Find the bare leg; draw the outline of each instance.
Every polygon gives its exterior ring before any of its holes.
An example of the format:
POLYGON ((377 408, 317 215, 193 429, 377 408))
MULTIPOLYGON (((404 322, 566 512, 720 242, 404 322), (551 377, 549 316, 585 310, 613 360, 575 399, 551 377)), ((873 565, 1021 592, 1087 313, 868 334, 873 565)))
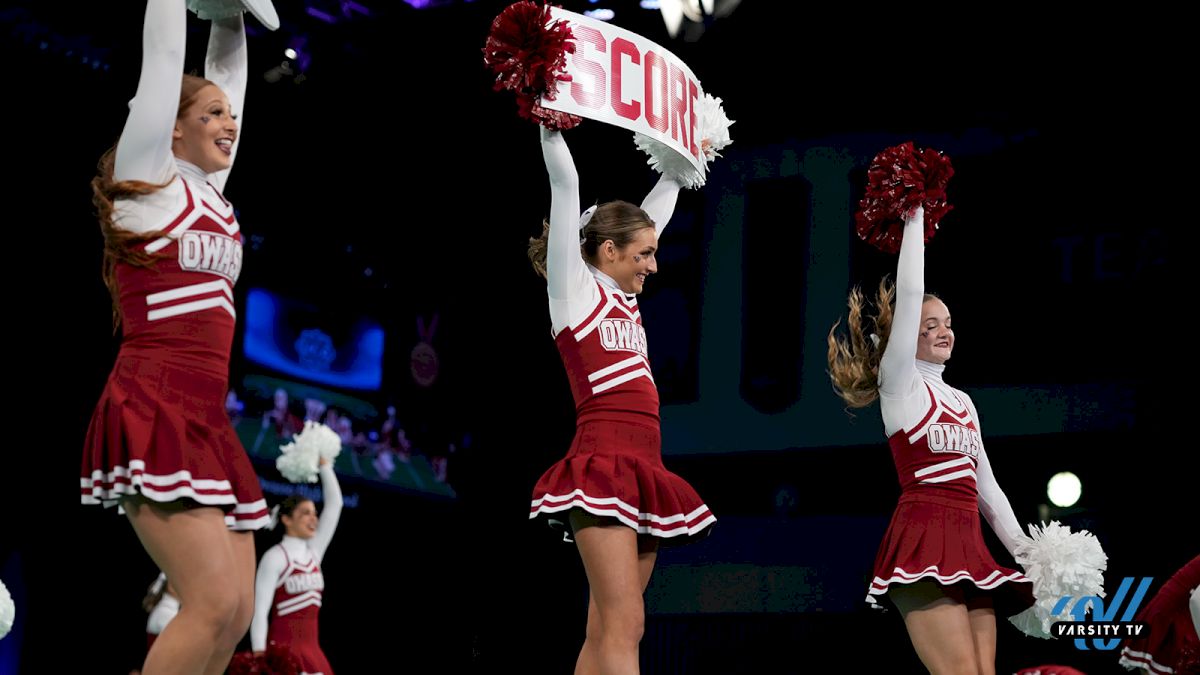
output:
POLYGON ((238 644, 247 631, 253 615, 254 603, 254 578, 256 563, 254 540, 252 533, 227 531, 231 551, 235 561, 236 573, 229 581, 236 588, 238 595, 238 607, 233 619, 219 639, 205 671, 206 675, 220 675, 224 673, 238 644))
POLYGON ((968 617, 971 629, 977 661, 981 675, 995 675, 995 669, 997 630, 995 612, 991 598, 985 595, 978 595, 974 597, 968 597, 967 605, 968 609, 968 617))
POLYGON ((967 607, 961 591, 952 587, 946 587, 931 581, 921 581, 913 584, 903 585, 893 584, 887 592, 902 614, 915 651, 922 662, 934 675, 982 675, 977 659, 967 607))
POLYGON ((657 556, 657 544, 650 538, 639 538, 632 528, 594 517, 578 509, 571 513, 572 530, 588 577, 590 592, 586 638, 576 666, 576 675, 635 675, 639 672, 638 649, 644 628, 643 594, 652 572, 657 556))
POLYGON ((160 569, 164 571, 179 595, 180 611, 162 632, 150 650, 142 670, 144 675, 183 674, 202 675, 212 657, 215 645, 237 615, 239 602, 238 591, 228 582, 237 572, 238 564, 231 548, 222 510, 212 507, 185 508, 176 503, 161 505, 136 497, 124 500, 123 506, 143 546, 160 569))

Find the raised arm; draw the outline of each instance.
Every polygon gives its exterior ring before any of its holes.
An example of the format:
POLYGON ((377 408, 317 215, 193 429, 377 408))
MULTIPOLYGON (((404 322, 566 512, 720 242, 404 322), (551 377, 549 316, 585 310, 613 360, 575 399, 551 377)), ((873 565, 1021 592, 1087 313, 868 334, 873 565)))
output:
POLYGON ((579 222, 580 216, 579 179, 572 157, 561 133, 541 128, 541 145, 551 188, 550 230, 548 236, 546 266, 552 328, 555 335, 570 325, 582 308, 588 305, 596 292, 592 275, 588 270, 581 254, 579 222))
POLYGON ((578 225, 580 216, 579 179, 570 151, 560 132, 547 130, 541 127, 541 145, 551 189, 550 230, 547 246, 547 264, 548 292, 551 299, 566 300, 577 294, 580 286, 591 281, 580 252, 579 231, 578 225))
POLYGON ((269 549, 259 563, 255 583, 255 599, 254 612, 250 629, 251 647, 253 652, 262 652, 266 650, 269 616, 273 602, 277 582, 287 565, 286 557, 280 547, 276 546, 269 549))
POLYGON ((656 236, 660 236, 673 214, 681 187, 679 183, 664 173, 643 201, 641 207, 650 217, 655 224, 656 236))
POLYGON ((130 104, 130 111, 117 146, 113 179, 119 181, 135 180, 158 184, 165 182, 173 176, 172 137, 179 106, 186 40, 186 8, 184 0, 148 0, 144 19, 142 65, 137 92, 130 104))
POLYGON ((899 256, 896 280, 896 294, 892 325, 886 348, 881 359, 879 381, 881 395, 893 398, 906 397, 920 389, 922 381, 915 362, 924 292, 924 272, 923 267, 924 245, 924 217, 923 208, 918 208, 912 218, 906 221, 899 256))
POLYGON ((322 484, 324 505, 319 518, 316 532, 308 543, 318 563, 322 560, 325 552, 335 533, 343 506, 342 492, 331 462, 324 460, 319 470, 322 484))
MULTIPOLYGON (((228 96, 231 112, 237 116, 238 132, 232 147, 231 165, 236 156, 244 126, 244 105, 248 74, 248 57, 243 15, 239 13, 233 17, 212 21, 205 65, 205 77, 219 87, 228 96)), ((213 185, 222 192, 231 169, 225 169, 213 175, 213 185)))

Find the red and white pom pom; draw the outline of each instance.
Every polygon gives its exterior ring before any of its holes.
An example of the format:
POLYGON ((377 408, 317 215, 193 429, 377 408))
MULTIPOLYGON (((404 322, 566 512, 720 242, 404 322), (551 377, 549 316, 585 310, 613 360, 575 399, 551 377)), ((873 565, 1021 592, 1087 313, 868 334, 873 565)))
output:
POLYGON ((1096 537, 1086 530, 1072 533, 1069 527, 1054 521, 1044 526, 1029 525, 1031 538, 1019 544, 1013 558, 1024 568, 1026 576, 1033 582, 1034 606, 1009 620, 1027 635, 1050 638, 1051 624, 1056 621, 1073 620, 1068 606, 1060 616, 1052 614, 1055 605, 1064 597, 1080 598, 1088 596, 1105 597, 1103 586, 1103 572, 1107 567, 1107 557, 1096 537))
MULTIPOLYGON (((706 93, 697 101, 697 124, 696 133, 706 166, 720 155, 720 151, 732 143, 729 133, 729 126, 735 122, 729 120, 722 107, 722 100, 706 93)), ((671 177, 685 187, 695 189, 702 187, 706 181, 706 175, 702 175, 686 158, 670 147, 663 143, 643 134, 635 132, 635 145, 649 156, 648 163, 658 172, 671 177)))
POLYGON ((231 675, 302 675, 302 667, 298 660, 287 647, 272 643, 266 650, 264 654, 256 655, 249 651, 238 652, 232 659, 226 671, 231 675))
POLYGON ((187 8, 197 15, 200 19, 209 20, 216 20, 234 17, 243 13, 247 9, 240 0, 187 0, 187 8))
POLYGON ((320 459, 325 459, 332 462, 341 451, 341 439, 331 428, 323 424, 309 420, 302 431, 294 436, 292 442, 280 447, 282 454, 276 460, 277 469, 289 481, 295 483, 306 482, 310 483, 317 482, 320 459))
POLYGON ((549 4, 542 5, 531 0, 524 0, 508 6, 494 19, 483 50, 485 65, 496 74, 494 90, 508 89, 516 93, 519 115, 553 130, 562 130, 574 127, 582 121, 580 117, 543 108, 538 104, 543 97, 550 100, 556 99, 558 83, 572 80, 565 72, 566 54, 575 52, 575 45, 569 24, 564 20, 552 20, 549 4))
POLYGON ((0 638, 5 637, 11 629, 15 619, 15 605, 12 597, 3 582, 0 582, 0 638))
POLYGON ((887 253, 897 253, 900 248, 905 218, 910 216, 919 205, 924 207, 926 243, 932 238, 941 219, 953 208, 946 202, 946 186, 954 171, 948 157, 932 149, 915 149, 911 141, 881 151, 873 160, 868 171, 868 185, 855 216, 857 233, 863 240, 887 253))

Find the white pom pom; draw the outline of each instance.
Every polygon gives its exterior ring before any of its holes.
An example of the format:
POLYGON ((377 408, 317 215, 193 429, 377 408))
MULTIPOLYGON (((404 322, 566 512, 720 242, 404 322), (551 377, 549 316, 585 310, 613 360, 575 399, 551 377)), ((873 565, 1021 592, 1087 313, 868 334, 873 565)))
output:
POLYGON ((285 479, 293 483, 316 482, 319 456, 310 448, 306 449, 298 446, 294 441, 280 447, 281 454, 276 460, 277 468, 285 479))
POLYGON ((723 108, 721 99, 713 97, 705 93, 698 102, 699 113, 698 117, 699 123, 698 134, 701 140, 700 146, 708 162, 721 154, 718 152, 732 143, 728 128, 735 122, 727 118, 723 108))
POLYGON ((304 429, 296 435, 294 440, 298 445, 311 446, 321 458, 332 461, 340 453, 342 446, 341 439, 336 432, 324 424, 306 420, 304 429))
MULTIPOLYGON (((698 100, 697 111, 698 123, 696 133, 703 156, 706 165, 720 155, 720 151, 732 143, 729 133, 729 126, 735 122, 728 119, 721 104, 721 99, 712 97, 706 93, 698 100)), ((703 186, 707 178, 693 166, 689 160, 667 145, 640 133, 635 133, 635 145, 650 156, 648 162, 656 171, 673 178, 684 187, 695 189, 703 186)))
POLYGON ((187 0, 187 8, 193 12, 200 18, 204 20, 216 20, 228 18, 239 15, 245 11, 245 7, 240 0, 187 0))
POLYGON ((1107 567, 1107 557, 1096 537, 1086 530, 1073 533, 1055 520, 1042 527, 1029 525, 1031 538, 1020 544, 1014 556, 1032 582, 1036 604, 1028 610, 1010 619, 1023 633, 1040 637, 1049 637, 1051 624, 1060 620, 1073 620, 1069 613, 1070 605, 1058 616, 1052 614, 1053 608, 1062 597, 1080 598, 1086 596, 1105 597, 1103 586, 1103 572, 1107 567))
POLYGON ((291 482, 317 482, 317 477, 320 458, 332 462, 341 451, 342 443, 336 432, 326 425, 309 420, 305 422, 305 428, 293 437, 293 441, 281 447, 282 454, 276 461, 277 468, 284 477, 291 482))
POLYGON ((662 174, 672 177, 684 187, 695 189, 704 185, 705 179, 686 158, 670 147, 645 135, 635 132, 635 145, 641 150, 649 155, 648 163, 655 170, 662 174))
POLYGON ((0 638, 5 637, 10 631, 15 619, 15 604, 8 590, 4 584, 0 581, 0 638))

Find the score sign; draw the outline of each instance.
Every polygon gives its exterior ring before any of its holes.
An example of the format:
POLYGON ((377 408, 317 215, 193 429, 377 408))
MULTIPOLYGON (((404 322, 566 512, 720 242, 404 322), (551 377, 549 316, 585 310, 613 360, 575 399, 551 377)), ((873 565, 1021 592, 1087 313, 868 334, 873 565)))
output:
POLYGON ((696 103, 703 93, 700 83, 687 65, 666 49, 630 31, 575 13, 551 6, 552 20, 566 20, 570 25, 576 45, 574 54, 568 55, 566 73, 572 77, 570 82, 559 82, 556 100, 541 99, 543 107, 611 124, 643 134, 666 145, 685 157, 703 177, 706 166, 696 134, 697 121, 696 103))

